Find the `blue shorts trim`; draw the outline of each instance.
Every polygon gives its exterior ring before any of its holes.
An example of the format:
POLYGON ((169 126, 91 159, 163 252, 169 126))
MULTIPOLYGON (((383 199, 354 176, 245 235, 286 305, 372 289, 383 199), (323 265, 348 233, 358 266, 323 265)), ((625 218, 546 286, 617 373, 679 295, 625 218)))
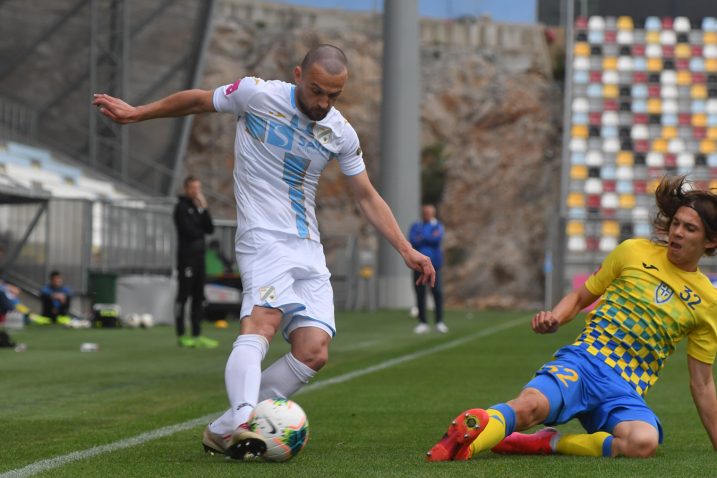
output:
POLYGON ((565 423, 576 417, 588 433, 600 431, 612 433, 616 425, 624 421, 642 421, 650 424, 658 431, 660 444, 663 439, 663 432, 659 419, 635 390, 611 368, 580 348, 573 346, 566 346, 557 351, 553 361, 547 363, 536 372, 536 376, 523 388, 535 388, 547 397, 550 405, 550 410, 545 425, 553 425, 565 423))

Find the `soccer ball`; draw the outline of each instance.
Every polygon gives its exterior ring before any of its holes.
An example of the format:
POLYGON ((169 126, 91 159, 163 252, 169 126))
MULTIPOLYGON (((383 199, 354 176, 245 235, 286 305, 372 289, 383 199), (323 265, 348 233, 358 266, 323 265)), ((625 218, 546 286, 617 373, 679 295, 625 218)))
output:
POLYGON ((309 440, 309 426, 307 417, 302 408, 296 403, 290 400, 281 398, 263 400, 255 407, 248 421, 250 430, 258 434, 266 441, 267 451, 261 456, 269 461, 287 461, 300 452, 309 440))
POLYGON ((141 323, 141 318, 140 314, 132 313, 133 314, 128 314, 125 316, 123 321, 122 321, 124 326, 131 328, 136 328, 140 327, 141 323))

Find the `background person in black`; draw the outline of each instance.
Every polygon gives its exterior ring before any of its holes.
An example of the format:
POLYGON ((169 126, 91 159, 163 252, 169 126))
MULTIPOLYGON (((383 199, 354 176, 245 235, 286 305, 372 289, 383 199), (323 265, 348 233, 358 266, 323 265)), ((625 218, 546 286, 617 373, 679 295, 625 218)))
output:
POLYGON ((177 261, 178 277, 178 291, 175 303, 175 325, 179 345, 185 347, 199 347, 212 348, 218 345, 217 341, 201 336, 201 322, 203 315, 205 271, 205 235, 213 233, 214 227, 211 216, 207 208, 207 202, 202 192, 200 179, 189 175, 184 182, 184 195, 179 196, 173 215, 178 237, 177 261), (184 337, 185 329, 184 313, 185 303, 191 294, 191 314, 192 337, 184 337))

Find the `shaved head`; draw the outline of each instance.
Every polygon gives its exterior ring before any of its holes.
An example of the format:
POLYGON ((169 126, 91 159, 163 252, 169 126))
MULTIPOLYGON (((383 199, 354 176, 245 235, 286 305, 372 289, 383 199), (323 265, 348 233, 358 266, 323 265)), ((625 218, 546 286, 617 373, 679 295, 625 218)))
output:
POLYGON ((311 66, 316 63, 322 67, 325 71, 331 75, 338 75, 348 69, 348 61, 343 51, 337 47, 327 44, 322 44, 311 48, 304 58, 301 64, 302 71, 308 71, 311 66))

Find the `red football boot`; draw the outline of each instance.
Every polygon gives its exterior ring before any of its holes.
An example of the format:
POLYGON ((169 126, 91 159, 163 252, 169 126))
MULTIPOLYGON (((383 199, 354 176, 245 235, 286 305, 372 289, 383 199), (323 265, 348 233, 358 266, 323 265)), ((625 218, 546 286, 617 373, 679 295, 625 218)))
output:
POLYGON ((469 409, 462 413, 457 417, 452 422, 442 439, 427 452, 426 461, 436 461, 467 460, 471 457, 470 445, 480 434, 488 423, 489 417, 486 411, 482 409, 469 409))
POLYGON ((503 454, 549 455, 554 453, 553 446, 560 432, 553 428, 545 428, 533 434, 526 434, 515 432, 503 439, 499 444, 492 448, 492 452, 503 454))

